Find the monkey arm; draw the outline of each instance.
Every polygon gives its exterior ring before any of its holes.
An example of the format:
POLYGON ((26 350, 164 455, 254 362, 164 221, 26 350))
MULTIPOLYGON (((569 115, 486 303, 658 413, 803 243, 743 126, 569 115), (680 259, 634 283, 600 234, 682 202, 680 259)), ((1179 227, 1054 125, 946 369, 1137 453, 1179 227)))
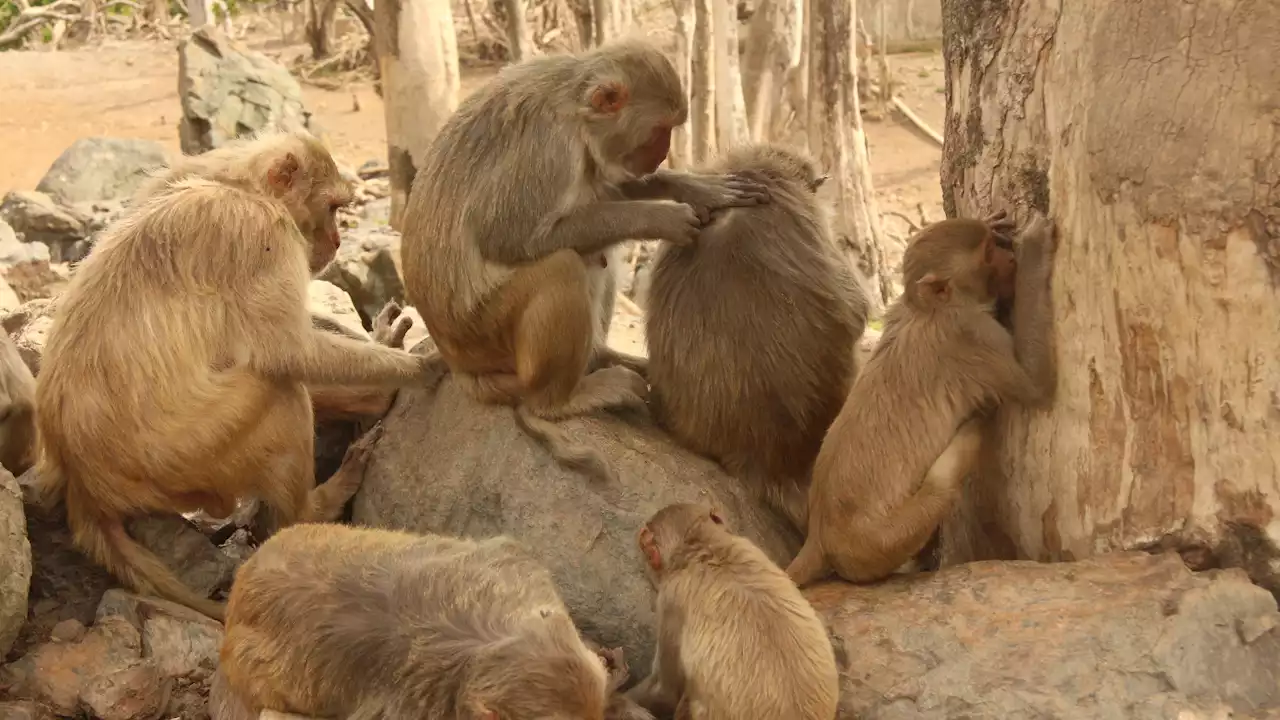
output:
MULTIPOLYGON (((697 228, 696 218, 690 218, 693 222, 681 223, 679 207, 662 201, 626 200, 593 203, 550 214, 541 221, 531 236, 521 243, 481 243, 482 253, 487 260, 507 264, 525 263, 540 259, 558 250, 571 249, 583 254, 595 253, 623 241, 636 238, 678 239, 671 236, 686 224, 691 239, 697 228)), ((511 230, 503 228, 494 232, 506 234, 511 230)))
POLYGON ((660 591, 658 599, 657 617, 658 641, 651 671, 646 678, 626 693, 627 697, 657 716, 668 717, 674 713, 684 693, 684 679, 680 661, 681 639, 684 622, 683 611, 660 591))
POLYGON ((623 184, 621 188, 625 196, 632 199, 667 199, 690 205, 704 222, 709 219, 710 211, 730 207, 746 207, 769 202, 768 189, 763 185, 747 178, 729 174, 698 174, 660 169, 651 175, 623 184))
MULTIPOLYGON (((1053 237, 1028 237, 1019 247, 1012 318, 1012 330, 1015 355, 1019 364, 1026 372, 1037 391, 1037 401, 1030 404, 1042 407, 1051 400, 1056 387, 1056 371, 1052 349, 1053 315, 1049 282, 1052 271, 1053 237)), ((1028 235, 1037 232, 1050 235, 1055 231, 1051 228, 1046 229, 1034 221, 1027 231, 1028 235)))

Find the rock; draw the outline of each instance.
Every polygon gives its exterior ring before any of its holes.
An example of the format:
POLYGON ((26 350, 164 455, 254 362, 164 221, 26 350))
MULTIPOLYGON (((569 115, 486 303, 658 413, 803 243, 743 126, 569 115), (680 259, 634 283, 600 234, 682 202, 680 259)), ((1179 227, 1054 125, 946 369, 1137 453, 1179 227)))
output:
POLYGON ((50 196, 40 192, 10 191, 0 203, 0 218, 6 221, 25 243, 42 243, 47 245, 53 262, 76 262, 87 253, 87 239, 90 232, 91 217, 76 208, 59 204, 50 196))
POLYGON ((80 642, 71 644, 51 643, 42 645, 0 670, 0 686, 7 686, 10 695, 15 698, 36 700, 48 704, 59 714, 76 715, 81 705, 81 698, 93 679, 101 677, 114 670, 132 667, 141 657, 141 644, 139 631, 123 617, 115 616, 96 623, 80 642))
POLYGON ((46 299, 37 299, 25 303, 16 310, 5 317, 4 326, 7 332, 11 333, 21 356, 33 373, 38 376, 41 358, 53 323, 53 303, 46 299))
POLYGON ((400 234, 382 227, 348 232, 333 262, 318 276, 345 290, 350 296, 363 322, 370 324, 389 300, 403 301, 405 296, 397 261, 400 250, 400 234))
POLYGON ((1138 720, 1223 717, 1228 707, 1239 717, 1273 716, 1280 707, 1280 622, 1275 599, 1238 570, 1192 573, 1175 554, 1117 553, 1074 563, 980 562, 867 587, 832 582, 807 589, 805 594, 830 625, 848 663, 843 679, 841 720, 881 718, 897 720, 1031 718, 1122 718, 1138 720))
POLYGON ((82 639, 87 630, 83 623, 73 618, 70 618, 57 623, 50 632, 50 639, 55 642, 64 643, 73 642, 77 642, 82 639))
POLYGON ((389 173, 389 167, 386 161, 378 158, 368 160, 360 166, 357 172, 360 178, 364 180, 387 177, 389 173))
POLYGON ((168 160, 164 146, 153 140, 105 137, 86 137, 76 141, 57 158, 35 189, 63 203, 79 203, 126 199, 134 193, 147 176, 147 171, 166 164, 168 160))
POLYGON ((50 260, 49 248, 41 243, 24 243, 18 238, 15 230, 4 220, 0 218, 0 268, 5 270, 16 265, 32 262, 42 262, 47 265, 50 260))
POLYGON ((153 720, 166 708, 169 691, 168 685, 154 663, 139 659, 125 666, 111 669, 99 675, 90 677, 81 692, 81 701, 94 716, 103 720, 153 720))
POLYGON ((28 599, 32 574, 32 559, 22 495, 18 482, 10 473, 0 467, 0 659, 8 653, 20 633, 28 613, 28 599))
POLYGON ((55 720, 55 716, 45 708, 31 701, 19 701, 15 702, 0 702, 0 719, 7 720, 55 720))
POLYGON ((215 590, 229 587, 235 572, 235 563, 218 549, 204 534, 191 523, 176 515, 155 515, 128 522, 129 533, 142 545, 148 548, 190 588, 206 596, 211 595, 215 590))
POLYGON ((310 113, 304 107, 300 86, 287 69, 263 55, 227 38, 210 26, 194 30, 190 37, 179 44, 179 91, 183 112, 179 127, 181 147, 184 154, 197 154, 218 147, 235 138, 274 128, 289 130, 305 127, 315 133, 310 113))
POLYGON ((366 330, 348 292, 331 282, 324 280, 312 280, 308 287, 309 305, 312 313, 326 317, 353 331, 368 335, 366 330))
POLYGON ((165 677, 189 676, 195 673, 211 673, 216 668, 223 629, 220 623, 184 606, 154 597, 134 595, 118 588, 105 592, 97 612, 98 621, 114 615, 122 616, 141 631, 142 656, 152 660, 165 677))
POLYGON ((466 397, 452 378, 446 378, 436 392, 402 389, 390 413, 383 419, 384 433, 375 449, 354 505, 353 520, 359 524, 478 537, 508 534, 524 542, 551 570, 575 619, 586 636, 607 647, 624 646, 630 666, 648 668, 652 654, 652 591, 635 544, 636 531, 647 517, 670 502, 716 500, 732 528, 757 542, 778 563, 789 559, 798 548, 798 539, 780 521, 748 500, 745 491, 712 463, 684 451, 642 419, 631 425, 607 414, 571 419, 561 425, 570 438, 599 448, 615 465, 621 478, 619 486, 602 486, 578 473, 560 468, 546 450, 518 430, 510 408, 479 405, 466 397))

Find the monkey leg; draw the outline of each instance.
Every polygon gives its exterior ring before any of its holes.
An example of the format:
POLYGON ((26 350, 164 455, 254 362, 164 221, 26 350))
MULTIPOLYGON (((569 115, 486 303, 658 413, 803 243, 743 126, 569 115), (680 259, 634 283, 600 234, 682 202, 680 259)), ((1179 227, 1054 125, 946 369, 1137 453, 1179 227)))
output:
POLYGON ((308 386, 316 420, 359 420, 371 417, 382 417, 389 410, 397 391, 393 389, 347 387, 327 386, 308 386))

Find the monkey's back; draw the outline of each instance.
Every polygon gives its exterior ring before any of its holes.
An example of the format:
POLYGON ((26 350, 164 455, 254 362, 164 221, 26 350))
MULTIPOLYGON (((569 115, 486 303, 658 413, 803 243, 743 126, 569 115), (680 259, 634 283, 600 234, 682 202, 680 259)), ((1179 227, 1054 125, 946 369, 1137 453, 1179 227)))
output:
POLYGON ((716 720, 834 720, 839 698, 838 668, 827 631, 816 612, 782 570, 748 539, 725 534, 716 541, 705 557, 712 559, 681 571, 671 592, 684 599, 680 605, 684 623, 681 635, 681 665, 688 682, 689 699, 709 713, 700 717, 716 720))
POLYGON ((861 324, 849 302, 835 263, 842 262, 811 199, 775 185, 771 204, 725 211, 690 247, 664 246, 654 266, 646 326, 650 376, 656 417, 681 443, 723 462, 734 473, 751 468, 778 478, 804 476, 844 398, 854 369, 854 346, 861 324))

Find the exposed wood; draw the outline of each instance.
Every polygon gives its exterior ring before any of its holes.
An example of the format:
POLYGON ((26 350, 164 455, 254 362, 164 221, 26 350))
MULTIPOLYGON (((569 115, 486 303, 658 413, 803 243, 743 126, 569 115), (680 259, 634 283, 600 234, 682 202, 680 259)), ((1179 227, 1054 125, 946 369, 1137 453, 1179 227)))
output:
POLYGON ((751 137, 747 125, 745 102, 739 65, 739 52, 737 6, 736 0, 712 0, 712 36, 714 52, 717 143, 722 150, 745 142, 751 137))
POLYGON ((898 97, 893 97, 891 103, 892 108, 926 139, 935 143, 940 147, 944 144, 943 136, 933 129, 898 97))
POLYGON ((718 0, 692 0, 695 14, 693 53, 691 64, 692 80, 690 122, 693 137, 692 141, 694 161, 699 164, 706 162, 716 151, 715 101, 714 52, 712 17, 712 3, 718 0))
POLYGON ((503 7, 506 15, 508 48, 511 62, 520 62, 530 58, 535 54, 535 48, 526 13, 526 0, 503 0, 503 7))
MULTIPOLYGON (((692 66, 694 50, 695 18, 693 0, 671 0, 671 5, 676 17, 676 50, 674 62, 687 96, 692 97, 693 80, 692 73, 692 66)), ((673 169, 686 169, 692 165, 695 157, 693 146, 693 124, 691 120, 676 128, 673 133, 669 164, 673 169)))

